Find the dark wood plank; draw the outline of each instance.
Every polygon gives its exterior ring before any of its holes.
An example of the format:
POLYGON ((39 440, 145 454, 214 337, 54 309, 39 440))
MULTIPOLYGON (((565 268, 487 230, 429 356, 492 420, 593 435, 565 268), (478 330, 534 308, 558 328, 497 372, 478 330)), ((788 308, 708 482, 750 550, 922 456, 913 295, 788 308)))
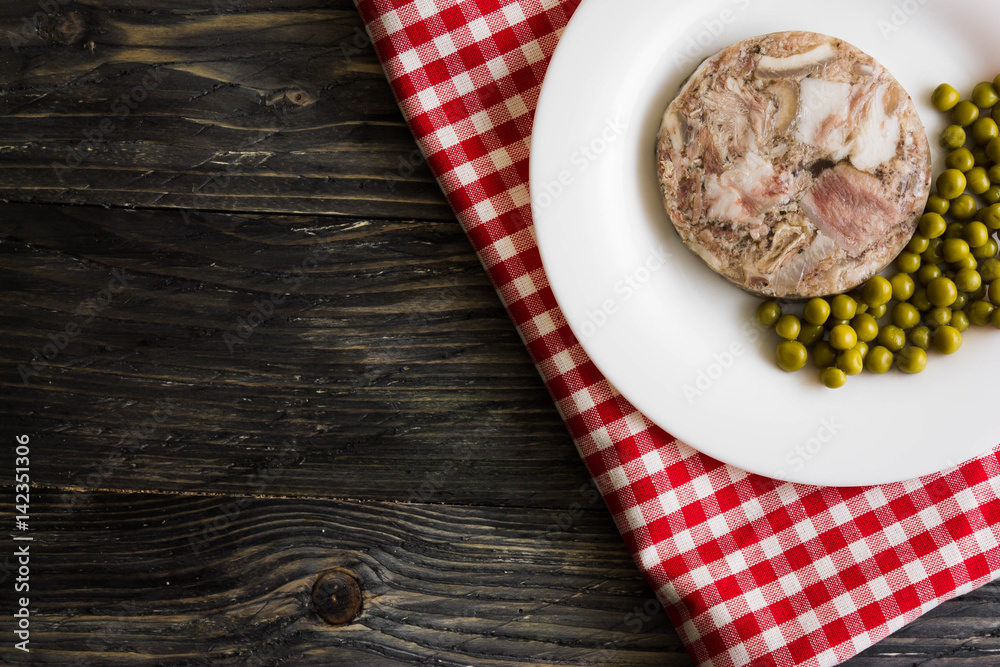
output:
POLYGON ((1000 664, 1000 640, 996 637, 1000 631, 1000 582, 995 582, 942 605, 847 663, 851 667, 910 667, 918 664, 924 667, 990 667, 1000 664))
POLYGON ((152 0, 92 0, 86 4, 27 0, 5 0, 0 11, 0 200, 219 210, 298 212, 405 218, 453 219, 404 122, 353 5, 349 0, 294 0, 277 7, 269 0, 205 0, 163 3, 152 0))
MULTIPOLYGON (((97 493, 87 503, 68 510, 56 490, 36 489, 33 497, 30 589, 32 664, 117 664, 369 665, 430 663, 444 665, 586 664, 663 666, 691 664, 664 614, 636 570, 606 512, 592 510, 574 518, 566 531, 552 530, 568 514, 556 511, 331 501, 185 497, 97 493), (318 574, 334 566, 349 569, 364 589, 362 611, 350 625, 328 626, 315 612, 310 593, 318 574)), ((0 494, 0 520, 10 524, 12 499, 8 488, 0 494)), ((26 665, 7 639, 0 646, 0 659, 26 665)), ((12 619, 4 608, 4 637, 12 619)))
POLYGON ((183 218, 178 212, 8 205, 0 209, 0 284, 0 378, 5 396, 0 405, 0 421, 37 437, 39 483, 80 488, 239 493, 286 442, 294 443, 297 473, 286 480, 281 493, 297 496, 565 507, 588 479, 581 461, 528 355, 459 227, 452 223, 208 214, 183 218))

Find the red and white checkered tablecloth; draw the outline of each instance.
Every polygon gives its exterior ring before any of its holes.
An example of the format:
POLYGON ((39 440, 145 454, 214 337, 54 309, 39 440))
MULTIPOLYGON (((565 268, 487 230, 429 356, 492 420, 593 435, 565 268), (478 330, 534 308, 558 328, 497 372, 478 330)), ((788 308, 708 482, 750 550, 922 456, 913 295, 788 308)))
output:
POLYGON ((574 338, 552 295, 533 235, 528 190, 528 160, 534 110, 548 61, 579 0, 356 0, 406 120, 527 345, 635 560, 661 599, 692 656, 701 665, 834 665, 846 660, 946 600, 1000 577, 1000 449, 945 473, 907 482, 867 488, 820 488, 783 483, 749 474, 700 454, 652 424, 606 381, 574 338))

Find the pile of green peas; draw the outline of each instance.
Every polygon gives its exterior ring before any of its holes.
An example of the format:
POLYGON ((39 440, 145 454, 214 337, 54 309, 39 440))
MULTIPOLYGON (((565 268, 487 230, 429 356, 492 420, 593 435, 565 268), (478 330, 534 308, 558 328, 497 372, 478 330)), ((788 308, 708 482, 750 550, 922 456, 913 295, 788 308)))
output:
POLYGON ((880 375, 894 368, 906 374, 918 374, 926 368, 929 349, 949 356, 962 346, 962 333, 972 325, 1000 327, 1000 263, 996 233, 1000 228, 1000 74, 994 81, 976 84, 970 99, 965 101, 954 87, 944 83, 933 92, 932 103, 939 111, 950 114, 951 124, 941 133, 941 143, 948 151, 945 170, 939 175, 913 238, 894 261, 895 273, 888 278, 878 274, 852 293, 808 300, 800 314, 786 313, 779 302, 772 300, 761 303, 756 312, 757 323, 775 330, 781 339, 776 352, 777 366, 788 372, 800 371, 811 358, 825 387, 843 388, 848 378, 866 371, 880 375))

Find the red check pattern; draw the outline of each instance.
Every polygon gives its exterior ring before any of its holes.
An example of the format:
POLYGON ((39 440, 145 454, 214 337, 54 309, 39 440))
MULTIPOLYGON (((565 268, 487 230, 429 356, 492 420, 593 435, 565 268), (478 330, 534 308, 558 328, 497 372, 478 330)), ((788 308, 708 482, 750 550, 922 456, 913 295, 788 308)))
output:
POLYGON ((572 335, 548 285, 533 235, 528 190, 528 156, 534 111, 549 57, 579 0, 358 0, 358 5, 401 108, 421 148, 522 335, 636 561, 664 603, 690 653, 701 666, 835 666, 951 597, 967 592, 1000 575, 1000 450, 941 474, 909 482, 860 489, 818 488, 783 483, 749 474, 697 453, 648 421, 605 380, 572 335))

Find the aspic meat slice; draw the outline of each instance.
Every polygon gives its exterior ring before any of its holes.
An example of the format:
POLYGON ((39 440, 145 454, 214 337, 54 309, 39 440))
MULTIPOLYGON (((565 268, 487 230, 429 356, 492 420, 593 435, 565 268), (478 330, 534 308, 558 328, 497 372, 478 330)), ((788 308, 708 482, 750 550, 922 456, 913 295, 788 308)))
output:
POLYGON ((766 296, 790 298, 824 296, 852 289, 885 267, 902 250, 913 233, 929 193, 931 178, 930 155, 926 132, 907 93, 884 67, 854 46, 826 35, 786 31, 742 41, 706 60, 689 79, 664 115, 657 147, 658 168, 665 207, 681 238, 716 271, 745 289, 766 296))

